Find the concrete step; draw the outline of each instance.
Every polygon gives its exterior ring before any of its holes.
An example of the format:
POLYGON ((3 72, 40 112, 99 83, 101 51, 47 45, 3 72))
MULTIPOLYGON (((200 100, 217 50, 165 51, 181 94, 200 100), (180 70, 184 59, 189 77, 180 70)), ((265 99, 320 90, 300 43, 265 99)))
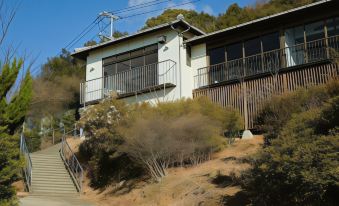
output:
POLYGON ((33 190, 32 193, 29 194, 32 196, 70 196, 75 197, 73 196, 77 196, 80 194, 76 191, 56 191, 40 190, 33 190))
POLYGON ((64 167, 66 166, 60 165, 62 166, 51 167, 53 166, 49 167, 35 167, 31 170, 34 172, 42 171, 46 172, 50 172, 51 170, 51 172, 56 171, 63 171, 68 170, 64 167))
POLYGON ((73 185, 42 185, 38 184, 40 185, 32 185, 32 187, 33 191, 41 189, 45 190, 56 191, 76 191, 75 186, 73 185))
POLYGON ((34 185, 72 185, 72 186, 74 185, 72 180, 62 180, 64 181, 56 180, 50 180, 48 181, 40 179, 40 180, 35 179, 33 183, 31 184, 34 185))

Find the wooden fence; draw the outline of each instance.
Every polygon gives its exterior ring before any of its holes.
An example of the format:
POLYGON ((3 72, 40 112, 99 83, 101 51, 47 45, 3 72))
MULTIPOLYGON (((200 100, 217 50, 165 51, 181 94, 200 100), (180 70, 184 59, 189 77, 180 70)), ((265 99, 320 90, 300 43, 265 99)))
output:
POLYGON ((198 89, 193 91, 193 98, 201 96, 206 96, 214 102, 226 107, 230 106, 239 110, 244 119, 246 129, 254 128, 254 121, 256 116, 260 111, 263 105, 264 101, 268 100, 273 95, 281 94, 283 93, 293 91, 299 88, 322 84, 339 75, 339 65, 336 63, 326 63, 328 64, 317 65, 286 71, 280 73, 276 75, 268 75, 259 77, 254 79, 246 80, 242 82, 231 83, 209 88, 198 89))

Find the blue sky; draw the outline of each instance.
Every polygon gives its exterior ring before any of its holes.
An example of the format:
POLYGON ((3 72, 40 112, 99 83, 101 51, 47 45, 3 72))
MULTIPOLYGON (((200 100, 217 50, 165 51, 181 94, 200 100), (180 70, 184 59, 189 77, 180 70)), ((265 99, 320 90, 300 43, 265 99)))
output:
MULTIPOLYGON (((48 57, 54 56, 84 29, 88 25, 97 17, 98 13, 105 11, 113 11, 153 0, 21 0, 21 4, 10 30, 6 43, 11 44, 18 47, 17 55, 21 56, 25 54, 30 56, 30 58, 37 58, 33 68, 45 62, 48 57)), ((252 4, 256 0, 202 0, 181 6, 181 8, 192 9, 209 13, 215 15, 225 11, 230 4, 235 2, 242 6, 252 4)), ((115 26, 117 30, 133 33, 142 27, 147 18, 158 15, 162 12, 160 11, 144 15, 117 21, 115 26)), ((121 16, 128 16, 137 13, 141 13, 181 4, 191 0, 174 0, 168 1, 164 0, 164 3, 134 11, 118 14, 121 16)), ((71 50, 75 47, 81 47, 83 43, 92 38, 99 31, 99 27, 95 26, 91 32, 87 35, 76 45, 71 50)), ((9 5, 17 0, 4 0, 9 5)))

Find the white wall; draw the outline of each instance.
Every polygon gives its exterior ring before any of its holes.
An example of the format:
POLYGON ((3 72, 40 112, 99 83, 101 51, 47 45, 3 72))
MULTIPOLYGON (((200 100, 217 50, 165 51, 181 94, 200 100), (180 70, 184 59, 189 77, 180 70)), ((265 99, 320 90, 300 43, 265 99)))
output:
MULTIPOLYGON (((196 88, 199 86, 204 86, 202 85, 198 85, 197 78, 198 77, 195 77, 198 73, 198 69, 201 68, 206 67, 208 64, 207 59, 207 55, 206 44, 204 43, 196 45, 195 45, 191 47, 191 67, 193 71, 193 78, 195 78, 193 81, 194 88, 196 88)), ((207 78, 205 81, 204 77, 199 77, 200 78, 199 80, 200 84, 204 84, 204 81, 207 85, 207 78)))
MULTIPOLYGON (((136 49, 157 43, 159 36, 166 36, 166 44, 158 44, 158 61, 160 62, 168 60, 173 60, 176 64, 176 87, 172 88, 166 88, 165 95, 163 90, 147 94, 143 94, 131 97, 123 98, 129 103, 145 101, 151 102, 164 101, 170 101, 182 98, 192 98, 193 80, 193 71, 190 67, 186 66, 186 49, 182 46, 179 47, 179 40, 182 45, 183 43, 183 38, 178 36, 177 32, 171 29, 164 29, 164 30, 127 40, 117 44, 96 50, 91 52, 87 58, 86 77, 86 81, 87 81, 103 77, 102 59, 114 55, 136 49), (180 52, 180 58, 178 57, 180 52)), ((90 101, 102 98, 100 90, 90 95, 86 96, 86 101, 90 101)), ((100 85, 103 83, 96 79, 96 83, 86 83, 94 85, 100 89, 100 85)))

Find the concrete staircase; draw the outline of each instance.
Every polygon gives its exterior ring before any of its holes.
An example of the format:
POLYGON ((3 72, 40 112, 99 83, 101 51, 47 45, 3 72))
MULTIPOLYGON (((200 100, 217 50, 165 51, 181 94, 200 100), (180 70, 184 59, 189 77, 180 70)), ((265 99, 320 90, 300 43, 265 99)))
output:
POLYGON ((61 147, 60 143, 49 148, 30 154, 31 156, 33 169, 32 170, 32 184, 31 191, 28 197, 20 199, 20 205, 23 206, 91 206, 94 205, 90 203, 81 199, 75 185, 72 180, 70 175, 63 162, 60 155, 59 151, 61 147))
POLYGON ((59 150, 60 148, 60 143, 47 149, 31 154, 32 163, 33 167, 32 172, 32 188, 31 195, 34 196, 79 196, 76 188, 60 156, 59 150))

